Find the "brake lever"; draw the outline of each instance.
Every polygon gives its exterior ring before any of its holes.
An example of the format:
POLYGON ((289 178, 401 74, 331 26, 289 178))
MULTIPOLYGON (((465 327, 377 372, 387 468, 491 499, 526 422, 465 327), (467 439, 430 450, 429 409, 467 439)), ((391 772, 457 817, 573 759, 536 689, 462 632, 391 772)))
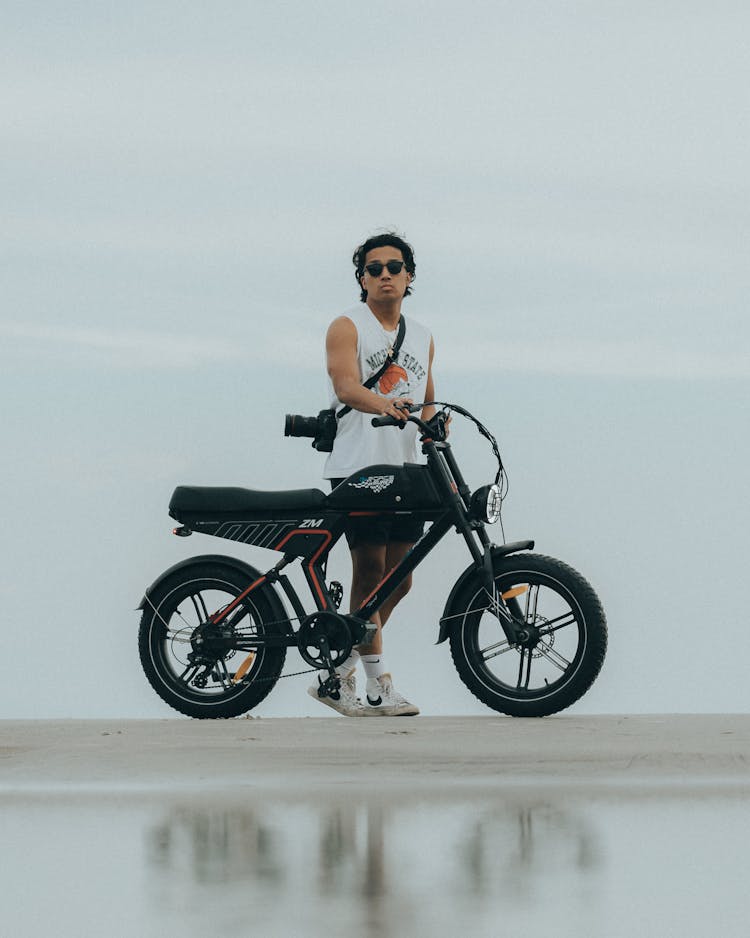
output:
POLYGON ((426 438, 430 439, 434 442, 444 442, 447 438, 447 431, 446 433, 447 422, 450 418, 450 414, 444 410, 439 410, 426 423, 421 425, 426 427, 429 432, 427 437, 422 436, 422 443, 426 438))

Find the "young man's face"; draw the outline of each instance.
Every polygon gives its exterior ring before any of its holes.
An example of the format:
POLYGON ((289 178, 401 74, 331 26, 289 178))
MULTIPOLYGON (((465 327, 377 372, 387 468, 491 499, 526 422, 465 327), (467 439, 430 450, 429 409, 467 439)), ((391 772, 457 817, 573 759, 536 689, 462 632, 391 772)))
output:
POLYGON ((406 270, 401 250, 392 246, 384 246, 368 251, 365 258, 365 271, 361 281, 362 288, 367 291, 368 299, 377 302, 402 298, 411 281, 411 276, 406 270), (403 266, 397 274, 388 270, 387 264, 394 261, 401 262, 403 266), (369 265, 378 264, 383 268, 380 272, 368 270, 369 265))

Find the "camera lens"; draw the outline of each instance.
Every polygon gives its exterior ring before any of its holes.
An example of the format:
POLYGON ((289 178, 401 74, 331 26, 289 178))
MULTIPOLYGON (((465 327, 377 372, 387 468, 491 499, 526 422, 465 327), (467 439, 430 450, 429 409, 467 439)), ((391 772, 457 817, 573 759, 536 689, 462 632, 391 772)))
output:
POLYGON ((284 435, 295 437, 308 437, 313 438, 317 435, 318 421, 318 417, 308 417, 292 414, 286 414, 285 421, 284 435))

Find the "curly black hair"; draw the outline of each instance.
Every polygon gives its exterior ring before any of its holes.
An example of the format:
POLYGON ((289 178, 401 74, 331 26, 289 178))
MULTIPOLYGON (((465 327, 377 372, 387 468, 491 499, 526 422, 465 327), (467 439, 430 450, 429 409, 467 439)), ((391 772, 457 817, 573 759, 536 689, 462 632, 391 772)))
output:
MULTIPOLYGON (((404 261, 405 268, 414 280, 416 270, 413 249, 407 242, 394 232, 390 231, 369 238, 355 250, 352 259, 355 269, 355 278, 361 289, 360 300, 365 303, 368 293, 361 285, 361 279, 364 275, 365 269, 365 261, 367 253, 374 249, 387 246, 391 246, 400 250, 404 261)), ((404 295, 408 296, 412 293, 410 285, 406 290, 404 295)))

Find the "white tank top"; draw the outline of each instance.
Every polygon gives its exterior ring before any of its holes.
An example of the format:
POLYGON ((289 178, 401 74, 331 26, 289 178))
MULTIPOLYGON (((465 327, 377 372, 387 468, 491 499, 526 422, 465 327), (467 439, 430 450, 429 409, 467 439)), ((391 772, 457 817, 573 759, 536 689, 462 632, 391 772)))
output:
MULTIPOLYGON (((332 452, 328 455, 322 476, 327 479, 346 477, 366 466, 378 463, 401 465, 407 462, 422 462, 417 446, 418 430, 414 424, 409 424, 402 430, 396 427, 373 428, 371 424, 373 414, 351 410, 338 421, 338 429, 332 452)), ((404 317, 405 335, 397 360, 393 362, 371 390, 379 395, 390 398, 409 396, 418 404, 424 401, 428 375, 431 332, 411 318, 404 317)), ((387 332, 366 304, 361 304, 342 314, 353 322, 357 331, 357 355, 362 383, 378 371, 386 359, 388 350, 396 341, 397 331, 387 332)), ((336 397, 330 375, 328 381, 330 406, 338 411, 343 405, 336 397)))

